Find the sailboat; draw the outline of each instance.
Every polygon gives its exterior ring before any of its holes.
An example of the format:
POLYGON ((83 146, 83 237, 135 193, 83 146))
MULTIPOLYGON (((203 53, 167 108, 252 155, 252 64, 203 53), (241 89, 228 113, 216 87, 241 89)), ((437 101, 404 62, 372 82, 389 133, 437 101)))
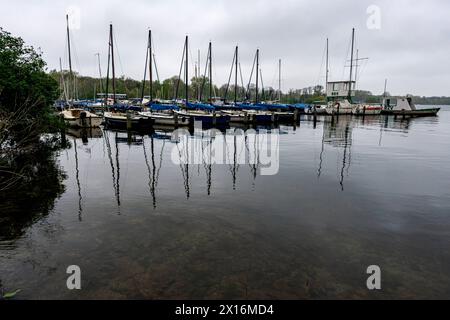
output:
MULTIPOLYGON (((125 129, 130 130, 139 130, 151 127, 152 123, 152 119, 138 114, 134 113, 130 110, 125 113, 123 112, 111 112, 109 111, 104 113, 104 117, 106 126, 110 128, 125 129)), ((109 41, 108 56, 108 63, 106 83, 105 105, 108 105, 107 101, 108 97, 109 71, 110 62, 111 60, 112 72, 113 101, 114 106, 117 102, 116 98, 115 73, 113 33, 113 27, 110 23, 109 41)))
MULTIPOLYGON (((185 117, 189 119, 190 123, 198 122, 202 122, 202 124, 209 126, 224 126, 229 124, 229 116, 224 114, 218 113, 215 111, 215 107, 210 104, 207 104, 199 102, 189 102, 189 90, 188 55, 189 50, 188 47, 188 35, 185 39, 184 52, 185 55, 182 60, 182 66, 185 62, 184 68, 185 74, 185 97, 184 106, 185 110, 180 111, 176 110, 172 111, 180 117, 185 117)), ((209 44, 209 54, 208 52, 209 60, 209 86, 210 90, 209 94, 211 99, 212 93, 212 66, 211 41, 209 44)))
POLYGON ((274 118, 272 113, 268 111, 268 105, 260 103, 259 98, 259 82, 260 78, 259 73, 260 73, 259 66, 259 47, 256 52, 246 92, 246 101, 242 103, 235 102, 235 108, 243 111, 249 118, 254 123, 269 123, 273 122, 274 118), (256 74, 255 85, 255 98, 253 103, 249 103, 250 95, 250 86, 253 75, 254 70, 256 65, 256 74))
POLYGON ((86 128, 100 127, 103 121, 101 116, 95 114, 90 112, 83 109, 75 108, 71 108, 73 109, 69 109, 61 111, 60 114, 64 119, 65 122, 69 127, 86 128))
MULTIPOLYGON (((173 104, 161 103, 153 99, 153 66, 152 62, 154 61, 153 57, 152 46, 152 34, 150 29, 148 35, 148 41, 147 45, 145 65, 144 70, 144 76, 142 88, 141 101, 142 104, 147 106, 148 111, 138 112, 138 115, 146 118, 151 119, 154 124, 162 125, 179 126, 184 126, 189 125, 189 117, 178 117, 177 113, 172 112, 179 109, 179 107, 173 104), (145 103, 144 95, 145 89, 145 85, 147 69, 147 62, 148 64, 150 91, 149 99, 145 103)), ((156 69, 156 63, 155 66, 156 69)))
POLYGON ((66 22, 67 36, 68 46, 69 68, 69 84, 67 87, 64 81, 62 67, 60 61, 60 66, 63 85, 66 101, 65 105, 69 107, 62 110, 59 114, 64 120, 66 124, 70 127, 88 128, 95 127, 99 127, 102 122, 102 117, 90 112, 80 108, 73 108, 74 102, 73 100, 74 96, 70 97, 70 81, 72 79, 74 87, 72 93, 75 96, 75 79, 72 67, 71 56, 70 38, 69 25, 69 17, 70 16, 66 15, 66 22))
MULTIPOLYGON (((350 76, 348 81, 338 81, 328 82, 328 76, 327 76, 326 91, 328 102, 326 107, 326 111, 328 114, 365 115, 376 115, 381 113, 381 106, 370 105, 366 104, 357 104, 353 103, 352 98, 354 94, 356 82, 353 78, 354 49, 355 35, 355 30, 353 27, 352 32, 351 48, 350 69, 350 76)), ((327 50, 327 58, 328 56, 328 48, 327 50)), ((328 65, 327 67, 327 73, 328 75, 328 65)))

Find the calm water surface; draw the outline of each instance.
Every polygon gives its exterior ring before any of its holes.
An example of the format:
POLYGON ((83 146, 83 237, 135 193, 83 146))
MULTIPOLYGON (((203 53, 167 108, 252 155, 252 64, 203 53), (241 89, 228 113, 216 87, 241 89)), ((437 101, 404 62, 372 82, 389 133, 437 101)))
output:
MULTIPOLYGON (((450 298, 450 109, 440 111, 439 117, 407 120, 380 117, 361 119, 341 116, 337 122, 321 118, 316 127, 306 119, 296 128, 281 126, 279 174, 272 176, 260 176, 258 165, 239 164, 181 166, 171 161, 172 150, 177 147, 170 139, 170 132, 133 136, 128 141, 126 134, 100 130, 92 132, 88 141, 68 135, 69 147, 58 153, 56 162, 65 174, 62 193, 34 205, 19 197, 0 213, 0 286, 7 291, 21 289, 18 299, 188 298, 310 298, 450 298), (375 292, 366 289, 366 268, 374 263, 382 269, 382 290, 375 292), (74 263, 82 269, 82 290, 69 291, 66 287, 66 268, 74 263)), ((37 194, 46 186, 37 186, 37 194)))

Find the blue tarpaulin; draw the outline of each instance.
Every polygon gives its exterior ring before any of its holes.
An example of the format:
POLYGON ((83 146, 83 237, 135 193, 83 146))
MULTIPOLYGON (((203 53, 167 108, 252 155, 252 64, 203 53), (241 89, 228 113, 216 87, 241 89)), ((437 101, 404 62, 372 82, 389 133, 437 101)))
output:
POLYGON ((196 102, 195 103, 187 102, 186 105, 187 108, 190 109, 204 110, 208 110, 212 111, 215 110, 215 107, 209 104, 202 103, 196 102))
POLYGON ((177 105, 173 104, 166 104, 156 103, 152 103, 147 106, 152 110, 156 111, 169 110, 179 110, 179 108, 177 105))
POLYGON ((237 103, 236 106, 237 107, 243 110, 265 110, 268 109, 259 105, 259 104, 257 105, 249 103, 237 103))

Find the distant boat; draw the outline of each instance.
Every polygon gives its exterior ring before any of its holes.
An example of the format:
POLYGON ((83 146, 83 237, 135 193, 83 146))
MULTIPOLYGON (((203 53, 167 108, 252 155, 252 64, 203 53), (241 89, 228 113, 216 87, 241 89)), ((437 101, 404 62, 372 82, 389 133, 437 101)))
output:
POLYGON ((412 97, 407 97, 405 98, 401 98, 397 99, 397 104, 392 106, 390 105, 391 99, 385 99, 384 104, 384 108, 381 113, 386 115, 390 115, 416 117, 437 116, 437 114, 440 110, 440 108, 431 108, 417 109, 415 105, 412 101, 412 97))
POLYGON ((102 117, 88 111, 81 109, 72 108, 74 109, 63 110, 59 113, 64 119, 67 125, 71 127, 86 128, 99 127, 102 122, 102 117))

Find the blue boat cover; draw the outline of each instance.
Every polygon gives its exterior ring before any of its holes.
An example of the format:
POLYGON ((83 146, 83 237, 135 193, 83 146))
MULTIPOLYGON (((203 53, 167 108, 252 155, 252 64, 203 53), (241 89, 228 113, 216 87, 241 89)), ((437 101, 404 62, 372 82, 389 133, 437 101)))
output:
POLYGON ((187 101, 186 106, 189 109, 205 110, 209 110, 211 111, 215 110, 215 107, 209 104, 202 103, 196 102, 192 103, 187 101))
POLYGON ((169 110, 179 110, 179 108, 177 105, 173 104, 168 104, 153 103, 148 105, 148 107, 152 110, 156 111, 169 110))
POLYGON ((268 109, 266 107, 259 104, 255 105, 256 104, 246 103, 237 103, 236 106, 237 107, 243 110, 264 110, 268 109))

